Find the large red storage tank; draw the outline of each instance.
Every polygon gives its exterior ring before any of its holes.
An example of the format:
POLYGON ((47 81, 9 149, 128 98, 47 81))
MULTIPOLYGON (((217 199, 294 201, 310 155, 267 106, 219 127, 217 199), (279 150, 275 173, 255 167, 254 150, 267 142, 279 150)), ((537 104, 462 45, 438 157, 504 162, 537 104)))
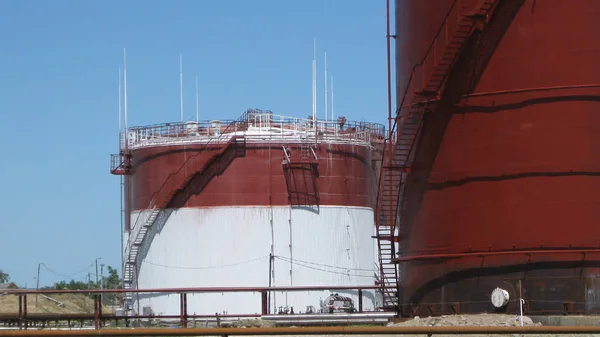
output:
MULTIPOLYGON (((400 235, 401 300, 403 313, 421 315, 458 312, 517 311, 519 291, 525 300, 525 313, 591 313, 600 309, 600 176, 600 20, 600 0, 487 0, 396 0, 396 56, 398 103, 402 98, 412 67, 421 61, 439 28, 451 30, 461 16, 489 1, 497 4, 488 22, 472 35, 452 68, 437 104, 426 116, 405 193, 400 235), (498 287, 509 293, 508 305, 497 308, 490 303, 491 292, 498 287), (448 27, 440 26, 448 14, 448 27)), ((439 58, 444 46, 435 45, 439 58)))

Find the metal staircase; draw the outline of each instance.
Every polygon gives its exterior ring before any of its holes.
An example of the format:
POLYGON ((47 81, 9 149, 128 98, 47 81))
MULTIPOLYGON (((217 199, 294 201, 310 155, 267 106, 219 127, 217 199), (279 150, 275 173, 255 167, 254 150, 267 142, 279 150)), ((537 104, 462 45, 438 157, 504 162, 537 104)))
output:
MULTIPOLYGON (((137 289, 138 265, 138 257, 142 246, 150 230, 154 225, 160 216, 163 209, 168 206, 175 194, 186 186, 190 181, 198 172, 194 172, 184 178, 180 188, 173 191, 169 191, 164 187, 168 187, 171 180, 177 177, 181 178, 181 175, 186 171, 182 169, 198 158, 196 157, 204 151, 199 151, 198 153, 187 158, 177 171, 169 175, 158 190, 154 193, 147 208, 139 214, 129 234, 128 242, 125 248, 125 261, 123 261, 123 289, 137 289)), ((203 171, 213 162, 233 145, 237 146, 242 141, 245 147, 245 137, 239 136, 231 136, 230 132, 235 131, 245 124, 245 116, 228 125, 225 129, 220 132, 220 136, 210 139, 202 148, 207 148, 215 143, 219 144, 229 138, 228 142, 222 146, 220 150, 208 160, 199 171, 203 171)), ((127 175, 131 174, 131 154, 126 147, 119 154, 111 156, 111 173, 117 175, 127 175)), ((124 304, 127 311, 133 309, 133 293, 125 293, 124 304)), ((123 140, 121 140, 121 146, 123 147, 123 140)))
POLYGON ((456 28, 453 35, 448 39, 440 60, 433 59, 434 67, 433 72, 427 81, 422 91, 416 94, 422 98, 434 96, 439 100, 440 91, 451 70, 463 49, 466 43, 473 33, 477 26, 488 22, 491 11, 499 0, 483 0, 479 8, 472 12, 462 13, 460 17, 456 28))
POLYGON ((376 236, 378 244, 380 273, 379 278, 383 300, 384 309, 399 310, 399 285, 400 271, 393 260, 400 249, 396 244, 400 241, 399 232, 404 187, 410 173, 411 164, 423 122, 423 115, 427 111, 429 103, 438 100, 444 84, 467 42, 479 24, 487 21, 491 12, 499 0, 484 0, 474 12, 458 13, 455 0, 448 12, 421 62, 414 66, 401 101, 385 146, 380 177, 376 213, 376 236), (444 49, 440 57, 436 51, 437 39, 445 37, 444 49), (417 76, 421 76, 422 90, 415 90, 417 76), (456 13, 459 19, 455 27, 449 18, 456 13), (427 66, 430 62, 433 68, 431 75, 427 77, 427 66))
MULTIPOLYGON (((135 289, 137 286, 136 282, 137 278, 137 257, 141 246, 149 229, 153 225, 161 210, 154 207, 149 215, 145 220, 138 223, 142 214, 140 213, 129 238, 126 248, 126 259, 123 270, 123 289, 135 289)), ((133 299, 131 293, 126 293, 125 299, 127 307, 129 308, 133 299)))
MULTIPOLYGON (((149 210, 151 211, 145 220, 140 220, 141 212, 131 232, 126 249, 126 259, 123 270, 123 283, 124 289, 137 289, 138 263, 138 257, 140 249, 150 230, 154 225, 161 214, 161 211, 168 207, 175 194, 187 186, 194 176, 205 171, 218 158, 233 146, 237 146, 241 143, 245 145, 245 137, 237 136, 233 136, 224 146, 205 163, 201 169, 188 175, 181 183, 180 188, 171 191, 163 198, 160 192, 162 187, 157 192, 145 212, 147 215, 149 210), (158 205, 155 204, 157 200, 161 203, 158 205)), ((133 298, 132 293, 125 293, 125 304, 129 310, 133 304, 133 298)), ((179 175, 175 174, 169 176, 168 180, 179 175)), ((176 173, 183 172, 180 168, 176 173)), ((168 186, 165 181, 162 186, 168 186)), ((182 167, 189 163, 187 160, 182 167)), ((226 137, 231 137, 227 134, 226 137)))
POLYGON ((396 249, 395 245, 399 238, 397 233, 398 225, 398 207, 400 199, 400 191, 406 180, 410 169, 407 164, 421 127, 422 118, 409 118, 403 126, 403 132, 398 134, 399 139, 393 144, 387 144, 384 153, 380 183, 381 187, 378 198, 378 211, 377 236, 379 253, 380 275, 380 284, 382 292, 383 305, 384 309, 395 309, 398 303, 398 282, 399 272, 396 264, 391 261, 395 256, 396 249), (388 147, 392 147, 391 152, 388 147))
POLYGON ((205 172, 207 168, 211 165, 227 151, 231 148, 240 146, 245 147, 246 141, 245 137, 241 136, 233 136, 221 149, 205 162, 201 169, 186 176, 178 189, 174 189, 170 190, 168 194, 164 198, 160 196, 156 199, 160 201, 159 208, 167 208, 173 199, 175 195, 186 187, 192 180, 197 174, 205 172))

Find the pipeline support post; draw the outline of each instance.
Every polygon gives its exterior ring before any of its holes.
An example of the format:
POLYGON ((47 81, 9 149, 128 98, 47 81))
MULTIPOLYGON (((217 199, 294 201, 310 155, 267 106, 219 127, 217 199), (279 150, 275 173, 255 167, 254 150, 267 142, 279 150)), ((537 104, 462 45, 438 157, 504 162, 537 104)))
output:
POLYGON ((362 313, 363 311, 363 291, 362 289, 358 289, 358 312, 362 313))
POLYGON ((261 311, 262 315, 267 315, 269 314, 268 309, 268 303, 269 305, 268 296, 268 292, 266 291, 262 291, 261 294, 261 311))
POLYGON ((180 293, 180 319, 181 327, 186 328, 187 328, 187 322, 188 318, 187 311, 187 293, 180 293))
POLYGON ((19 329, 23 329, 24 328, 27 329, 27 325, 25 321, 25 320, 27 316, 27 295, 25 294, 19 294, 18 296, 19 308, 18 323, 19 329), (25 323, 25 326, 23 327, 23 323, 25 323))
POLYGON ((95 329, 100 329, 100 322, 102 315, 102 303, 101 294, 95 294, 93 295, 94 301, 94 321, 95 329))

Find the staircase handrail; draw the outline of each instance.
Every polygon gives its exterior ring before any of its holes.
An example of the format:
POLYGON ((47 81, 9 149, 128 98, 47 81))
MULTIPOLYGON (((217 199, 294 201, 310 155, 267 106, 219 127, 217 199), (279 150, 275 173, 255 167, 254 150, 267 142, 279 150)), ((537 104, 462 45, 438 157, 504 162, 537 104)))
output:
POLYGON ((286 148, 285 145, 282 145, 282 149, 283 149, 284 156, 288 163, 290 163, 290 157, 286 148))
MULTIPOLYGON (((245 122, 245 114, 241 116, 241 117, 227 125, 227 127, 216 137, 209 139, 209 141, 203 144, 203 149, 207 148, 214 141, 220 141, 223 139, 231 137, 236 137, 229 134, 229 133, 233 127, 235 131, 238 125, 243 125, 243 122, 245 122)), ((198 151, 197 153, 192 155, 185 160, 178 170, 168 175, 161 185, 151 196, 151 200, 147 209, 151 209, 153 204, 157 203, 156 202, 155 198, 162 190, 167 184, 171 178, 179 173, 187 164, 190 160, 198 156, 203 151, 198 151)))
MULTIPOLYGON (((129 257, 129 254, 131 250, 131 245, 137 236, 143 224, 138 224, 138 223, 142 217, 141 217, 144 212, 140 211, 138 214, 134 223, 134 226, 130 227, 130 233, 128 237, 127 244, 125 247, 125 251, 124 253, 126 257, 129 257)), ((149 209, 155 209, 155 206, 153 200, 149 205, 149 209)), ((123 265, 127 263, 127 261, 123 261, 123 265)))
MULTIPOLYGON (((377 240, 378 260, 379 262, 377 266, 379 277, 381 289, 383 305, 385 301, 385 282, 386 276, 384 272, 383 260, 382 256, 381 247, 381 242, 382 238, 379 237, 381 224, 380 220, 382 209, 380 199, 382 196, 383 190, 384 178, 385 180, 384 174, 380 174, 379 178, 377 194, 377 201, 375 213, 375 220, 377 240)), ((383 151, 381 160, 382 172, 384 168, 386 157, 386 150, 383 151)), ((387 141, 392 141, 387 139, 384 143, 384 150, 386 145, 387 145, 387 141)), ((391 241, 392 248, 395 242, 391 241)), ((392 237, 394 233, 391 232, 390 234, 392 237)), ((389 230, 392 230, 391 226, 389 230)), ((391 240, 393 238, 388 238, 391 240)))
POLYGON ((198 173, 204 172, 212 163, 216 161, 218 157, 222 155, 235 143, 240 139, 245 139, 245 137, 238 135, 234 135, 221 147, 219 151, 212 156, 203 164, 201 168, 188 176, 184 179, 184 183, 179 187, 171 193, 167 195, 168 197, 164 202, 163 207, 167 207, 177 193, 185 188, 185 187, 194 176, 198 173))
POLYGON ((381 167, 378 182, 377 195, 376 200, 375 219, 376 229, 380 225, 379 220, 381 209, 380 201, 382 190, 383 192, 384 176, 383 172, 385 169, 385 165, 386 155, 387 151, 385 151, 386 145, 387 147, 387 142, 392 140, 385 140, 384 143, 384 149, 382 152, 381 167))
MULTIPOLYGON (((392 127, 388 133, 388 138, 384 143, 384 149, 382 159, 382 172, 384 171, 386 166, 385 159, 386 149, 388 146, 392 147, 392 154, 395 141, 393 141, 399 117, 405 117, 404 110, 409 89, 412 85, 416 71, 419 67, 424 65, 430 54, 436 44, 436 41, 442 32, 443 29, 446 25, 450 16, 453 12, 455 6, 458 0, 454 0, 437 30, 424 55, 420 62, 414 65, 405 87, 401 102, 396 110, 396 117, 392 127), (392 144, 388 143, 392 141, 392 144)), ((377 195, 376 220, 376 224, 378 224, 379 216, 381 210, 379 202, 384 182, 384 175, 380 173, 378 191, 377 195)), ((403 122, 399 128, 403 128, 404 124, 403 122)))
MULTIPOLYGON (((383 271, 383 267, 381 251, 381 242, 382 238, 379 238, 379 234, 380 226, 385 225, 380 222, 383 209, 381 203, 386 179, 385 174, 387 165, 386 160, 390 161, 390 166, 397 144, 394 140, 397 126, 401 133, 403 131, 407 117, 404 108, 413 106, 412 100, 407 105, 409 89, 413 87, 417 70, 421 70, 427 60, 433 51, 435 56, 435 50, 436 42, 445 27, 447 27, 448 21, 453 11, 458 0, 454 0, 437 30, 424 55, 420 62, 413 66, 405 87, 404 93, 396 111, 393 125, 388 134, 388 138, 384 142, 384 147, 381 164, 381 173, 378 180, 377 201, 375 212, 375 221, 378 239, 378 256, 380 267, 380 276, 383 296, 385 296, 383 290, 386 286, 385 280, 387 277, 383 271), (400 120, 402 125, 397 125, 400 120), (391 152, 387 154, 388 158, 386 158, 386 152, 391 152), (388 147, 389 151, 384 150, 388 147)), ((388 225, 390 232, 390 238, 385 238, 389 239, 393 249, 394 243, 395 219, 386 219, 390 222, 388 225)), ((412 145, 406 158, 408 159, 412 151, 412 145)), ((398 199, 400 198, 401 188, 398 189, 398 199)), ((415 97, 412 91, 411 96, 415 97)), ((433 62, 435 66, 435 58, 433 62)))
POLYGON ((311 147, 309 148, 311 153, 312 153, 314 160, 318 161, 318 158, 316 152, 315 152, 313 147, 311 147))
MULTIPOLYGON (((412 86, 414 78, 418 68, 423 66, 427 60, 431 52, 435 50, 436 42, 440 36, 442 32, 444 27, 446 27, 449 18, 453 11, 458 0, 454 0, 437 30, 424 55, 420 62, 414 65, 412 69, 411 73, 409 77, 403 94, 402 99, 396 111, 397 116, 401 114, 404 118, 404 108, 408 106, 412 106, 412 102, 406 106, 404 105, 407 99, 408 94, 409 90, 412 86)), ((392 138, 393 134, 398 118, 396 118, 393 127, 389 131, 389 137, 392 138)), ((448 34, 447 29, 445 34, 448 34)))

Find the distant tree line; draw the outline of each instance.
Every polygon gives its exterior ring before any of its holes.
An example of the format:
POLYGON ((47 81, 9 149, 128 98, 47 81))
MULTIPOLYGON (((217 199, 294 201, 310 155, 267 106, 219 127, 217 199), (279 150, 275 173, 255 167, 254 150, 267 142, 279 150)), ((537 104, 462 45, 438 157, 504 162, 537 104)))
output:
MULTIPOLYGON (((117 270, 109 265, 108 267, 108 276, 102 276, 97 283, 90 279, 86 281, 88 282, 71 280, 68 282, 63 280, 63 281, 58 282, 51 286, 44 287, 41 289, 54 290, 75 290, 102 289, 122 289, 122 281, 119 277, 117 270)), ((114 305, 120 303, 122 295, 118 293, 116 294, 103 294, 103 300, 105 304, 114 305)))
MULTIPOLYGON (((116 269, 108 265, 108 276, 102 276, 97 283, 91 280, 86 281, 88 282, 71 280, 69 282, 65 281, 56 282, 51 286, 42 287, 41 289, 52 290, 77 290, 100 289, 100 288, 107 289, 122 289, 122 281, 119 277, 118 273, 116 269)), ((105 304, 114 305, 120 303, 122 294, 103 294, 103 300, 105 304)), ((0 283, 8 283, 10 280, 10 275, 0 269, 0 283)))
POLYGON ((98 289, 102 288, 107 289, 122 289, 122 281, 119 277, 116 269, 108 265, 108 276, 102 276, 97 283, 91 280, 91 279, 86 282, 82 281, 78 281, 72 280, 70 282, 62 281, 55 283, 51 286, 42 288, 45 289, 68 290, 77 290, 98 289))
MULTIPOLYGON (((118 273, 116 269, 108 265, 108 276, 102 276, 97 283, 89 279, 87 282, 71 280, 70 282, 62 281, 55 283, 51 286, 46 286, 41 289, 71 290, 98 289, 100 288, 107 289, 122 289, 122 281, 119 277, 118 273)), ((10 280, 10 275, 6 273, 0 268, 0 283, 8 283, 10 280)))

